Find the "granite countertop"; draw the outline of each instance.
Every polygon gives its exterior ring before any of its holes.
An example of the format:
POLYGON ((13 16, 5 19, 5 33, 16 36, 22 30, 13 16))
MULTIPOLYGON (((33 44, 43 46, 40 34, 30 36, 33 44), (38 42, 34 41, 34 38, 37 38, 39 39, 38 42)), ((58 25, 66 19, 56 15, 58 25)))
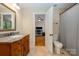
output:
POLYGON ((19 35, 10 36, 1 38, 0 37, 0 42, 6 42, 10 43, 20 40, 27 35, 21 34, 19 35))

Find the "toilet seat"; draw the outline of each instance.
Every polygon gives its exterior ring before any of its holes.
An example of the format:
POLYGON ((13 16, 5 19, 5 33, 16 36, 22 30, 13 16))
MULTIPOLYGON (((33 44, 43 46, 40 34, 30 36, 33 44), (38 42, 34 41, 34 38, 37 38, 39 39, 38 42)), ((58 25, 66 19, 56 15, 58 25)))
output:
POLYGON ((59 48, 61 48, 63 46, 62 43, 61 43, 58 41, 54 41, 54 45, 59 48))

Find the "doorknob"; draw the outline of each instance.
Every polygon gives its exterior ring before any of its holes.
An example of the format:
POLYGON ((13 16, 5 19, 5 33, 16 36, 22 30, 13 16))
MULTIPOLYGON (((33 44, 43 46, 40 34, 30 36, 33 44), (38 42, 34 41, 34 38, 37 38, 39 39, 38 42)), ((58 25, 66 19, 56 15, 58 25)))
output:
POLYGON ((53 34, 50 34, 50 36, 53 36, 53 34))

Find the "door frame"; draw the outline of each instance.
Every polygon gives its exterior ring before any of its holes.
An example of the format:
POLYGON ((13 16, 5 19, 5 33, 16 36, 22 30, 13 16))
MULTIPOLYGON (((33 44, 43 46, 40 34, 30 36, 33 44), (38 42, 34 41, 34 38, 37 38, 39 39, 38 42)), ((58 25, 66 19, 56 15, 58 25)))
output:
POLYGON ((34 29, 33 31, 34 38, 33 41, 34 39, 33 43, 34 41, 34 46, 37 46, 35 44, 35 14, 45 14, 46 16, 46 12, 33 12, 33 24, 34 22, 33 26, 34 25, 33 29, 34 29))

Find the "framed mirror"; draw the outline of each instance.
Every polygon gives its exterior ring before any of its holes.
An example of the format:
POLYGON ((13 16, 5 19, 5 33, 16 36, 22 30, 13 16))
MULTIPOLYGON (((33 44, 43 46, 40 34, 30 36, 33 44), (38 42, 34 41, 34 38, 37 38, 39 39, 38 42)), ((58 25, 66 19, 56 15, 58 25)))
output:
POLYGON ((2 3, 0 3, 0 31, 15 31, 16 29, 16 12, 13 10, 9 8, 9 7, 2 3))

